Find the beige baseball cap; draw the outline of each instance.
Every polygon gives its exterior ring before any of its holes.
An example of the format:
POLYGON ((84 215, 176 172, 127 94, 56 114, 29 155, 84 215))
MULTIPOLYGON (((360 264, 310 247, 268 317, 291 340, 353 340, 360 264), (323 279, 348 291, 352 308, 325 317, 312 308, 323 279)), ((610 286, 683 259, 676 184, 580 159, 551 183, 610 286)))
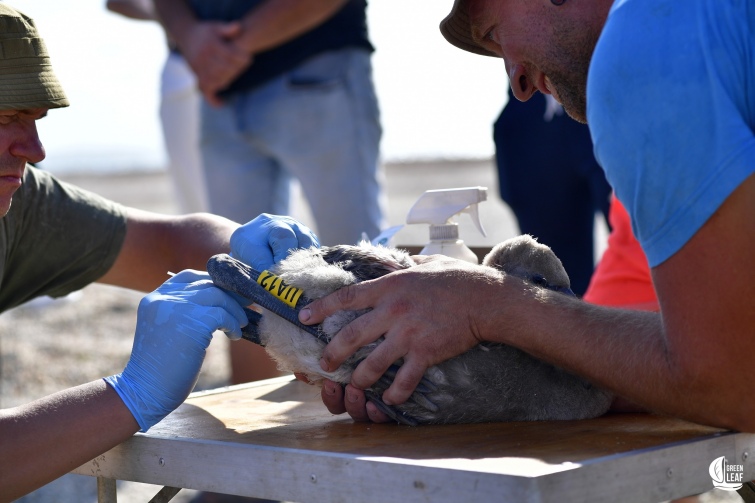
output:
POLYGON ((445 39, 450 43, 455 46, 466 51, 481 55, 499 57, 494 53, 485 49, 476 43, 473 39, 471 33, 471 29, 468 12, 466 4, 466 0, 455 0, 452 9, 448 16, 441 21, 440 26, 440 30, 445 39))
POLYGON ((40 108, 55 108, 69 106, 69 102, 58 80, 53 71, 46 47, 39 35, 32 19, 4 3, 0 3, 0 110, 14 110, 40 108))

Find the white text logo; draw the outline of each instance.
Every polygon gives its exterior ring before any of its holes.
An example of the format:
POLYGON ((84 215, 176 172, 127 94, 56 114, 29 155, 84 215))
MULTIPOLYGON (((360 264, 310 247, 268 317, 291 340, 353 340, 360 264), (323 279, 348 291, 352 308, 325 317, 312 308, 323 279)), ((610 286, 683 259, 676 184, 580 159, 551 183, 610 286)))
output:
POLYGON ((735 491, 741 488, 743 484, 743 465, 733 464, 727 463, 725 456, 718 457, 710 464, 709 473, 712 479, 714 487, 720 489, 730 491, 735 491))

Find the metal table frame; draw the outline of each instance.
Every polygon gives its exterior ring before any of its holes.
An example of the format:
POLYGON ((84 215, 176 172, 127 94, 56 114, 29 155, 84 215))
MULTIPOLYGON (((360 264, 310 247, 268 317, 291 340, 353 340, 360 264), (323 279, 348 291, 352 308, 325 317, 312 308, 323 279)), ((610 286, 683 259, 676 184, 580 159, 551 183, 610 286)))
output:
MULTIPOLYGON (((77 473, 97 477, 99 502, 115 501, 115 480, 127 480, 167 486, 152 501, 167 501, 181 488, 299 502, 378 501, 437 502, 511 501, 525 503, 586 501, 649 502, 668 500, 712 490, 709 464, 720 455, 744 466, 744 480, 755 480, 755 435, 723 431, 652 415, 616 415, 584 421, 539 423, 510 423, 413 427, 356 423, 342 416, 331 416, 320 402, 317 390, 286 377, 192 395, 179 409, 147 433, 138 435, 73 471, 77 473), (583 447, 590 438, 600 439, 592 447, 583 447)), ((739 492, 748 503, 755 500, 754 485, 746 484, 739 492)))

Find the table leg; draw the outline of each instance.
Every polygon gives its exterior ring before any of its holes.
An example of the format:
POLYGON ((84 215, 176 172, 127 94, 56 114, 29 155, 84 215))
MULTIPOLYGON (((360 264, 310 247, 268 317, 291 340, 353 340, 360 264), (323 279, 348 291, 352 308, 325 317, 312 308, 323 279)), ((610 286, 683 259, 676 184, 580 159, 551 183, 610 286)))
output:
POLYGON ((173 487, 165 486, 148 502, 151 503, 167 503, 182 489, 173 487))
POLYGON ((102 477, 97 477, 97 491, 98 503, 117 503, 116 481, 113 479, 102 477))
POLYGON ((745 503, 755 503, 755 481, 751 482, 747 482, 743 484, 742 488, 737 491, 740 496, 745 503))

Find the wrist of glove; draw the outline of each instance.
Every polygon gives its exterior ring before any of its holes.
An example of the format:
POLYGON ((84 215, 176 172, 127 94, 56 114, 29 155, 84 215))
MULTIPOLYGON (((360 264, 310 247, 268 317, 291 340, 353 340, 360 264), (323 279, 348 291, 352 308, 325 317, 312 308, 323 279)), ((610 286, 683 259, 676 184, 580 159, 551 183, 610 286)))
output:
POLYGON ((259 271, 265 270, 274 264, 286 258, 290 250, 315 246, 320 246, 317 236, 308 228, 291 217, 272 215, 263 213, 248 223, 239 227, 232 235, 230 240, 231 256, 249 265, 259 271))
POLYGON ((242 308, 234 298, 213 285, 206 273, 195 271, 183 271, 166 282, 156 290, 143 298, 139 305, 137 313, 137 324, 131 357, 122 373, 104 379, 116 391, 144 431, 160 421, 184 401, 196 383, 205 354, 215 330, 221 330, 233 338, 239 338, 247 319, 242 308))

